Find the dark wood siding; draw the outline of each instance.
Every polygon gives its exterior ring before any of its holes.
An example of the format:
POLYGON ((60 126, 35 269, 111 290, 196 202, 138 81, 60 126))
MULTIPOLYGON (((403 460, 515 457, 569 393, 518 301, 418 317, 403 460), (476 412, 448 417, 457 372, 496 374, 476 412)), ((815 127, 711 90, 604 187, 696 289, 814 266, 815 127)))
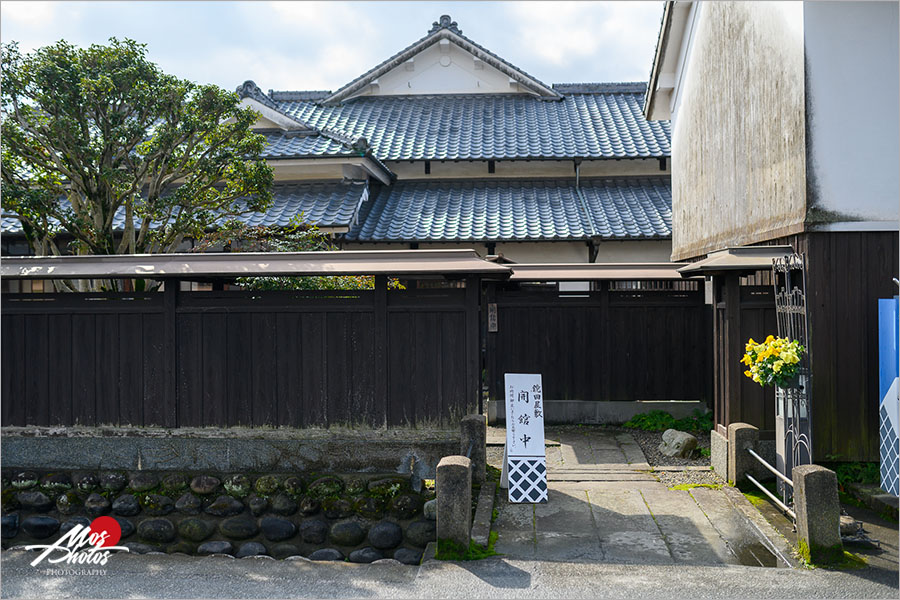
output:
POLYGON ((121 425, 182 427, 219 426, 289 426, 450 424, 477 407, 478 331, 477 280, 469 282, 475 289, 313 292, 190 292, 147 294, 4 294, 2 310, 2 425, 121 425))
POLYGON ((598 282, 596 291, 580 293, 559 293, 555 291, 499 291, 488 296, 498 304, 498 333, 487 333, 489 382, 492 399, 502 398, 503 374, 509 372, 542 372, 546 398, 555 400, 618 401, 653 400, 701 400, 708 403, 711 398, 710 338, 710 311, 704 300, 702 284, 691 290, 644 290, 610 289, 609 282, 598 282))

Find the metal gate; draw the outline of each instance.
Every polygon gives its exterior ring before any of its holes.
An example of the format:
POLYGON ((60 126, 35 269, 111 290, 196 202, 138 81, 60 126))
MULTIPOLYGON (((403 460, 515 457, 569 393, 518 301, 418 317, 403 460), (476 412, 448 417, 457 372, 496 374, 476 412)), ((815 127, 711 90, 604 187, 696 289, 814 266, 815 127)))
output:
MULTIPOLYGON (((778 336, 798 341, 807 351, 802 355, 797 376, 790 387, 776 387, 776 469, 790 481, 793 467, 812 463, 810 347, 806 297, 806 260, 804 254, 791 254, 773 260, 773 280, 775 296, 778 336)), ((792 496, 792 486, 786 484, 782 478, 777 478, 778 489, 786 504, 792 496)))

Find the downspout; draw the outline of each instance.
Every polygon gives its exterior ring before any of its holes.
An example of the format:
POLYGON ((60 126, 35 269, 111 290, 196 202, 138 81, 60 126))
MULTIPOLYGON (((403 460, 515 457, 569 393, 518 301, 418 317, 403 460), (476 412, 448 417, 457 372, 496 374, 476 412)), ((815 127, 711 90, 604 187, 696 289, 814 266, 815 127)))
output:
POLYGON ((580 166, 582 162, 580 158, 575 158, 574 165, 576 178, 575 185, 575 190, 585 216, 586 221, 588 225, 589 235, 588 245, 589 249, 589 262, 592 263, 596 260, 597 251, 593 239, 597 236, 597 232, 589 207, 587 200, 580 187, 580 166))

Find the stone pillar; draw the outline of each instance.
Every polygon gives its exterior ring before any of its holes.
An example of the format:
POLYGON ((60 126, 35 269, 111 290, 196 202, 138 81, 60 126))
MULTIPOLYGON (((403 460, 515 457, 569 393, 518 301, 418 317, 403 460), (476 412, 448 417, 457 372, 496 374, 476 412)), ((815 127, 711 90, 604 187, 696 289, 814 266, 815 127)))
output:
POLYGON ((710 431, 710 463, 715 473, 724 480, 728 480, 728 438, 714 429, 710 431))
POLYGON ((441 459, 436 471, 437 529, 437 540, 450 540, 466 550, 469 546, 471 523, 471 460, 464 456, 449 456, 441 459))
POLYGON ((733 423, 728 426, 728 462, 727 466, 728 480, 732 485, 736 485, 745 479, 746 473, 754 473, 757 462, 746 450, 751 449, 755 451, 759 437, 759 432, 757 428, 745 423, 733 423))
POLYGON ((798 538, 798 548, 802 557, 809 563, 820 564, 834 563, 843 559, 843 550, 840 534, 840 506, 836 476, 833 471, 817 465, 802 465, 792 469, 794 507, 798 538))
POLYGON ((483 484, 486 476, 486 421, 484 415, 466 415, 461 421, 461 434, 460 455, 466 456, 471 445, 471 451, 468 455, 471 461, 472 475, 472 484, 483 484))

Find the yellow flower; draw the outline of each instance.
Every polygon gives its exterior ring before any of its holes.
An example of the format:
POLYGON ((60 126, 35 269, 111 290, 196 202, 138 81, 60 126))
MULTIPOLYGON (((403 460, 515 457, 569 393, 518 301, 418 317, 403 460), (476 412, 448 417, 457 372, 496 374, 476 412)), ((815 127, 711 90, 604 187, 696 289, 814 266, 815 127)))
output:
POLYGON ((774 336, 770 335, 765 339, 765 343, 767 343, 767 344, 772 342, 775 340, 774 336))
POLYGON ((777 361, 776 360, 772 367, 774 371, 776 373, 780 372, 784 364, 784 361, 780 360, 777 361))
POLYGON ((753 338, 750 338, 748 342, 748 346, 752 345, 755 346, 757 345, 757 342, 754 341, 753 338))
POLYGON ((747 370, 748 371, 744 371, 744 375, 748 377, 751 377, 752 374, 751 371, 747 370))

